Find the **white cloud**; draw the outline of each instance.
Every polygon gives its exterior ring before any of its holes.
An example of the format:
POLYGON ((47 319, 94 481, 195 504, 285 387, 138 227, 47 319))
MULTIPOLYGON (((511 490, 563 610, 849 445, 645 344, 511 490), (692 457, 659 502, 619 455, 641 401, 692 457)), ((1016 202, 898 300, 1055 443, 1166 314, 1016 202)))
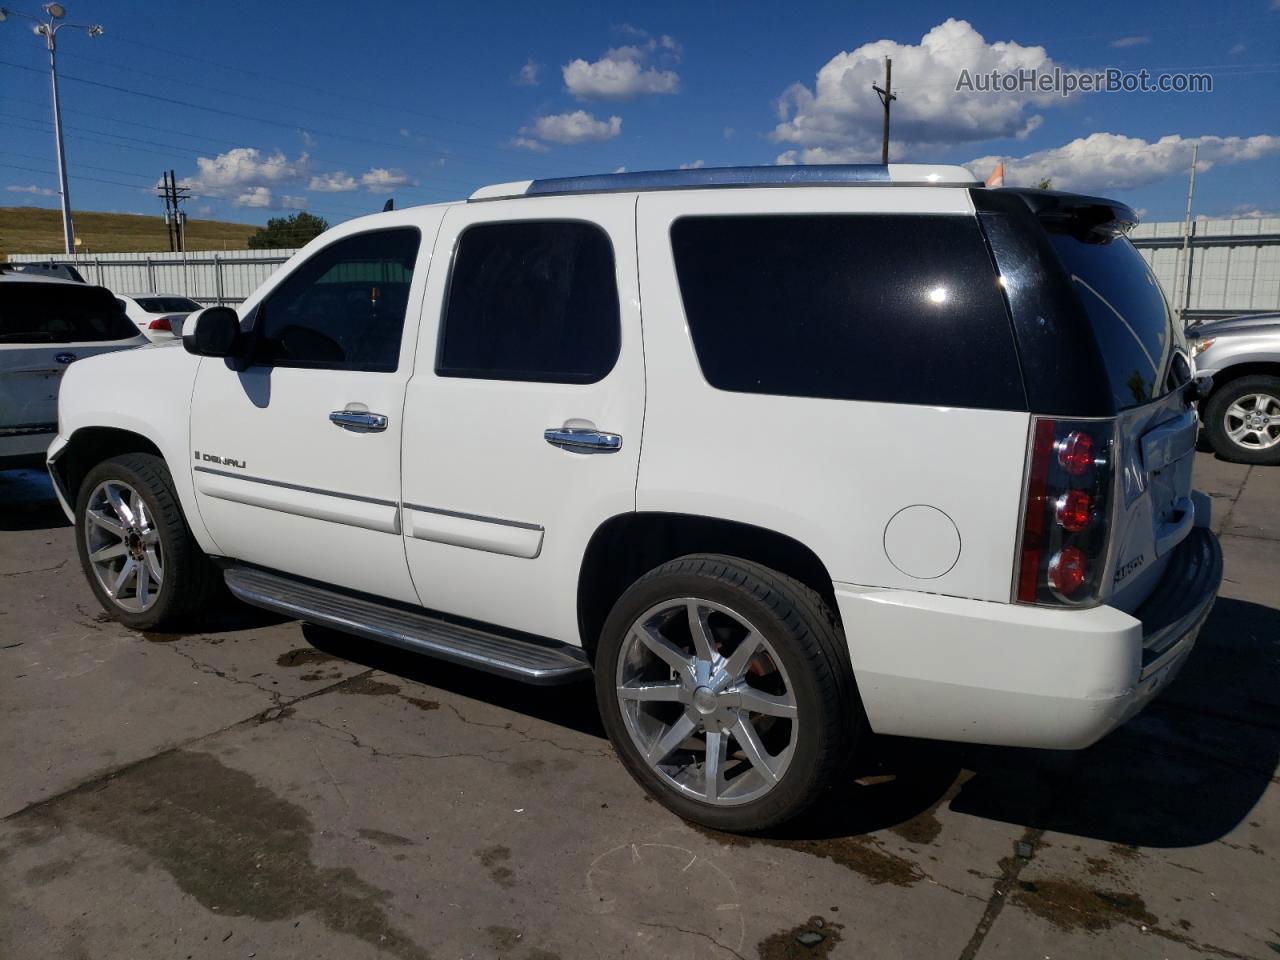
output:
POLYGON ((539 83, 539 77, 541 66, 531 55, 527 61, 520 69, 513 81, 517 86, 537 86, 539 83))
POLYGON ((257 186, 243 192, 233 199, 233 203, 237 206, 256 208, 272 208, 276 206, 270 189, 263 186, 257 186))
POLYGON ((412 185, 415 181, 400 169, 372 168, 361 176, 360 181, 363 186, 371 192, 385 191, 399 186, 412 185))
POLYGON ((1203 173, 1220 164, 1234 164, 1280 153, 1280 136, 1225 137, 1205 136, 1187 138, 1177 135, 1165 136, 1153 142, 1113 133, 1099 132, 1058 147, 1034 152, 1020 158, 989 156, 977 158, 965 165, 977 176, 985 178, 999 161, 1006 164, 1006 185, 1031 186, 1045 178, 1051 178, 1054 188, 1087 192, 1126 190, 1156 182, 1170 176, 1184 174, 1189 170, 1194 146, 1199 146, 1197 169, 1203 173))
POLYGON ((1119 38, 1111 42, 1110 46, 1114 48, 1122 49, 1146 44, 1151 42, 1151 37, 1147 35, 1133 35, 1119 38))
POLYGON ((1243 54, 1248 50, 1247 45, 1242 42, 1233 45, 1228 51, 1229 55, 1236 56, 1243 54))
POLYGON ((795 145, 779 157, 777 162, 834 162, 879 159, 883 108, 870 86, 883 83, 885 57, 893 57, 896 78, 907 91, 893 105, 893 153, 895 157, 941 145, 1025 135, 1042 122, 1035 110, 1067 102, 1057 94, 1031 91, 992 93, 955 89, 963 69, 974 76, 995 71, 1052 70, 1057 64, 1041 46, 1025 46, 1012 41, 987 42, 967 21, 952 18, 932 28, 916 46, 882 39, 836 55, 819 70, 813 90, 798 82, 787 89, 778 100, 779 121, 770 137, 776 142, 795 145))
POLYGON ((53 189, 32 185, 10 185, 5 188, 8 192, 23 193, 41 196, 55 196, 59 193, 53 189))
POLYGON ((528 150, 532 152, 545 153, 551 150, 547 145, 535 139, 522 136, 517 136, 511 140, 511 145, 518 148, 528 150))
POLYGON ((301 130, 301 135, 304 143, 309 149, 315 146, 317 142, 316 138, 308 131, 304 129, 305 130, 301 130))
POLYGON ((521 129, 519 141, 533 136, 539 140, 568 145, 590 142, 603 142, 618 136, 621 131, 622 118, 617 115, 601 121, 583 109, 572 112, 538 117, 532 126, 521 129))
POLYGON ((625 173, 627 169, 625 165, 624 166, 620 166, 614 169, 613 173, 618 174, 625 173))
POLYGON ((729 140, 733 138, 736 132, 735 128, 731 127, 723 127, 723 136, 725 140, 729 140))
POLYGON ((691 169, 701 169, 705 165, 703 160, 700 159, 695 161, 686 163, 681 163, 678 168, 684 170, 691 169))
POLYGON ((287 208, 303 209, 307 204, 307 198, 304 196, 290 195, 285 194, 280 199, 280 206, 287 208))
POLYGON ((678 42, 666 35, 656 38, 637 28, 624 25, 621 31, 637 38, 636 43, 610 49, 598 60, 589 62, 579 57, 562 66, 562 75, 568 92, 581 100, 603 99, 624 100, 647 94, 676 94, 679 89, 679 75, 667 67, 679 61, 682 51, 678 42))
POLYGON ((180 179, 179 185, 188 188, 194 193, 205 196, 234 198, 238 205, 261 207, 270 205, 271 191, 255 189, 303 182, 308 175, 309 157, 305 152, 295 160, 290 160, 280 151, 268 155, 256 148, 244 147, 230 150, 213 158, 198 157, 196 162, 197 170, 196 175, 180 179))
POLYGON ((328 173, 317 175, 310 178, 307 189, 318 192, 346 192, 356 190, 358 186, 357 179, 343 171, 335 171, 328 173))

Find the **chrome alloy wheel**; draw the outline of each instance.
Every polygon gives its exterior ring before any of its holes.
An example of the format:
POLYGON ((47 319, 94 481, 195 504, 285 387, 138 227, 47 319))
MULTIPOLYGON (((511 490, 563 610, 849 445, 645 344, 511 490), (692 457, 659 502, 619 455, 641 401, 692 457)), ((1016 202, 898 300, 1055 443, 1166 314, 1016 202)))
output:
POLYGON ((161 542, 150 511, 140 494, 125 482, 108 480, 99 484, 90 495, 86 508, 84 530, 88 559, 97 581, 109 598, 123 610, 134 613, 146 611, 157 601, 163 580, 164 560, 161 542))
POLYGON ((1228 437, 1240 447, 1253 451, 1269 449, 1280 442, 1280 399, 1267 394, 1251 394, 1237 398, 1226 410, 1223 417, 1223 427, 1228 437))
POLYGON ((631 627, 620 651, 615 686, 625 726, 641 757, 665 783, 685 795, 718 806, 738 805, 761 798, 781 782, 797 746, 798 718, 793 685, 774 648, 751 623, 725 606, 694 597, 667 600, 645 611, 631 627))

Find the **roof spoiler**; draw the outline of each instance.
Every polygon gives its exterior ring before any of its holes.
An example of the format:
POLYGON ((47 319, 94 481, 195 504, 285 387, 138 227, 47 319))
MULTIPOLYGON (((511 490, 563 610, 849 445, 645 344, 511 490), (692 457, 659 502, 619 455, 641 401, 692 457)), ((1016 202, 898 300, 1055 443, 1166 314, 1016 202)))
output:
POLYGON ((1081 240, 1096 242, 1106 242, 1116 236, 1124 234, 1139 222, 1138 214, 1127 205, 1114 200, 1060 191, 1019 188, 998 188, 995 192, 1019 197, 1043 225, 1052 232, 1067 233, 1081 240))

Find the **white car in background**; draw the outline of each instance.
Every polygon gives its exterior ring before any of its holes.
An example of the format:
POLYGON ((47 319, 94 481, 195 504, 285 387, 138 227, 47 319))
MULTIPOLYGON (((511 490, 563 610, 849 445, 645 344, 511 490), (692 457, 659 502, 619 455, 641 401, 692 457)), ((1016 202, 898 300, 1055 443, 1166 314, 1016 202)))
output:
POLYGON ((180 334, 181 322, 185 317, 201 308, 200 304, 186 297, 171 294, 155 293, 129 293, 116 296, 128 317, 150 341, 170 340, 180 334))
POLYGON ((40 463, 57 430, 57 397, 62 375, 71 363, 92 355, 144 345, 148 342, 125 318, 111 293, 102 287, 31 273, 0 273, 0 469, 40 463))

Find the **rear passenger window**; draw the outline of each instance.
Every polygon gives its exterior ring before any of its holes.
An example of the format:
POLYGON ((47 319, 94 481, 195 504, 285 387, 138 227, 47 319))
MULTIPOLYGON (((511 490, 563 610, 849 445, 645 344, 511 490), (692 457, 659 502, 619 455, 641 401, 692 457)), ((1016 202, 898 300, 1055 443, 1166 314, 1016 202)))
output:
POLYGON ((976 220, 966 215, 828 215, 687 216, 672 225, 671 238, 683 302, 699 364, 709 384, 722 390, 795 396, 1026 411, 1027 407, 1008 317, 996 276, 976 220))
POLYGON ((526 221, 475 225, 465 231, 458 242, 445 312, 436 372, 441 376, 566 383, 592 383, 604 378, 613 367, 620 349, 620 316, 612 245, 606 233, 595 225, 574 221, 526 221))
POLYGON ((410 285, 420 240, 417 228, 400 228, 354 235, 334 242, 300 265, 271 293, 257 311, 254 362, 276 366, 391 372, 397 370, 410 285))

